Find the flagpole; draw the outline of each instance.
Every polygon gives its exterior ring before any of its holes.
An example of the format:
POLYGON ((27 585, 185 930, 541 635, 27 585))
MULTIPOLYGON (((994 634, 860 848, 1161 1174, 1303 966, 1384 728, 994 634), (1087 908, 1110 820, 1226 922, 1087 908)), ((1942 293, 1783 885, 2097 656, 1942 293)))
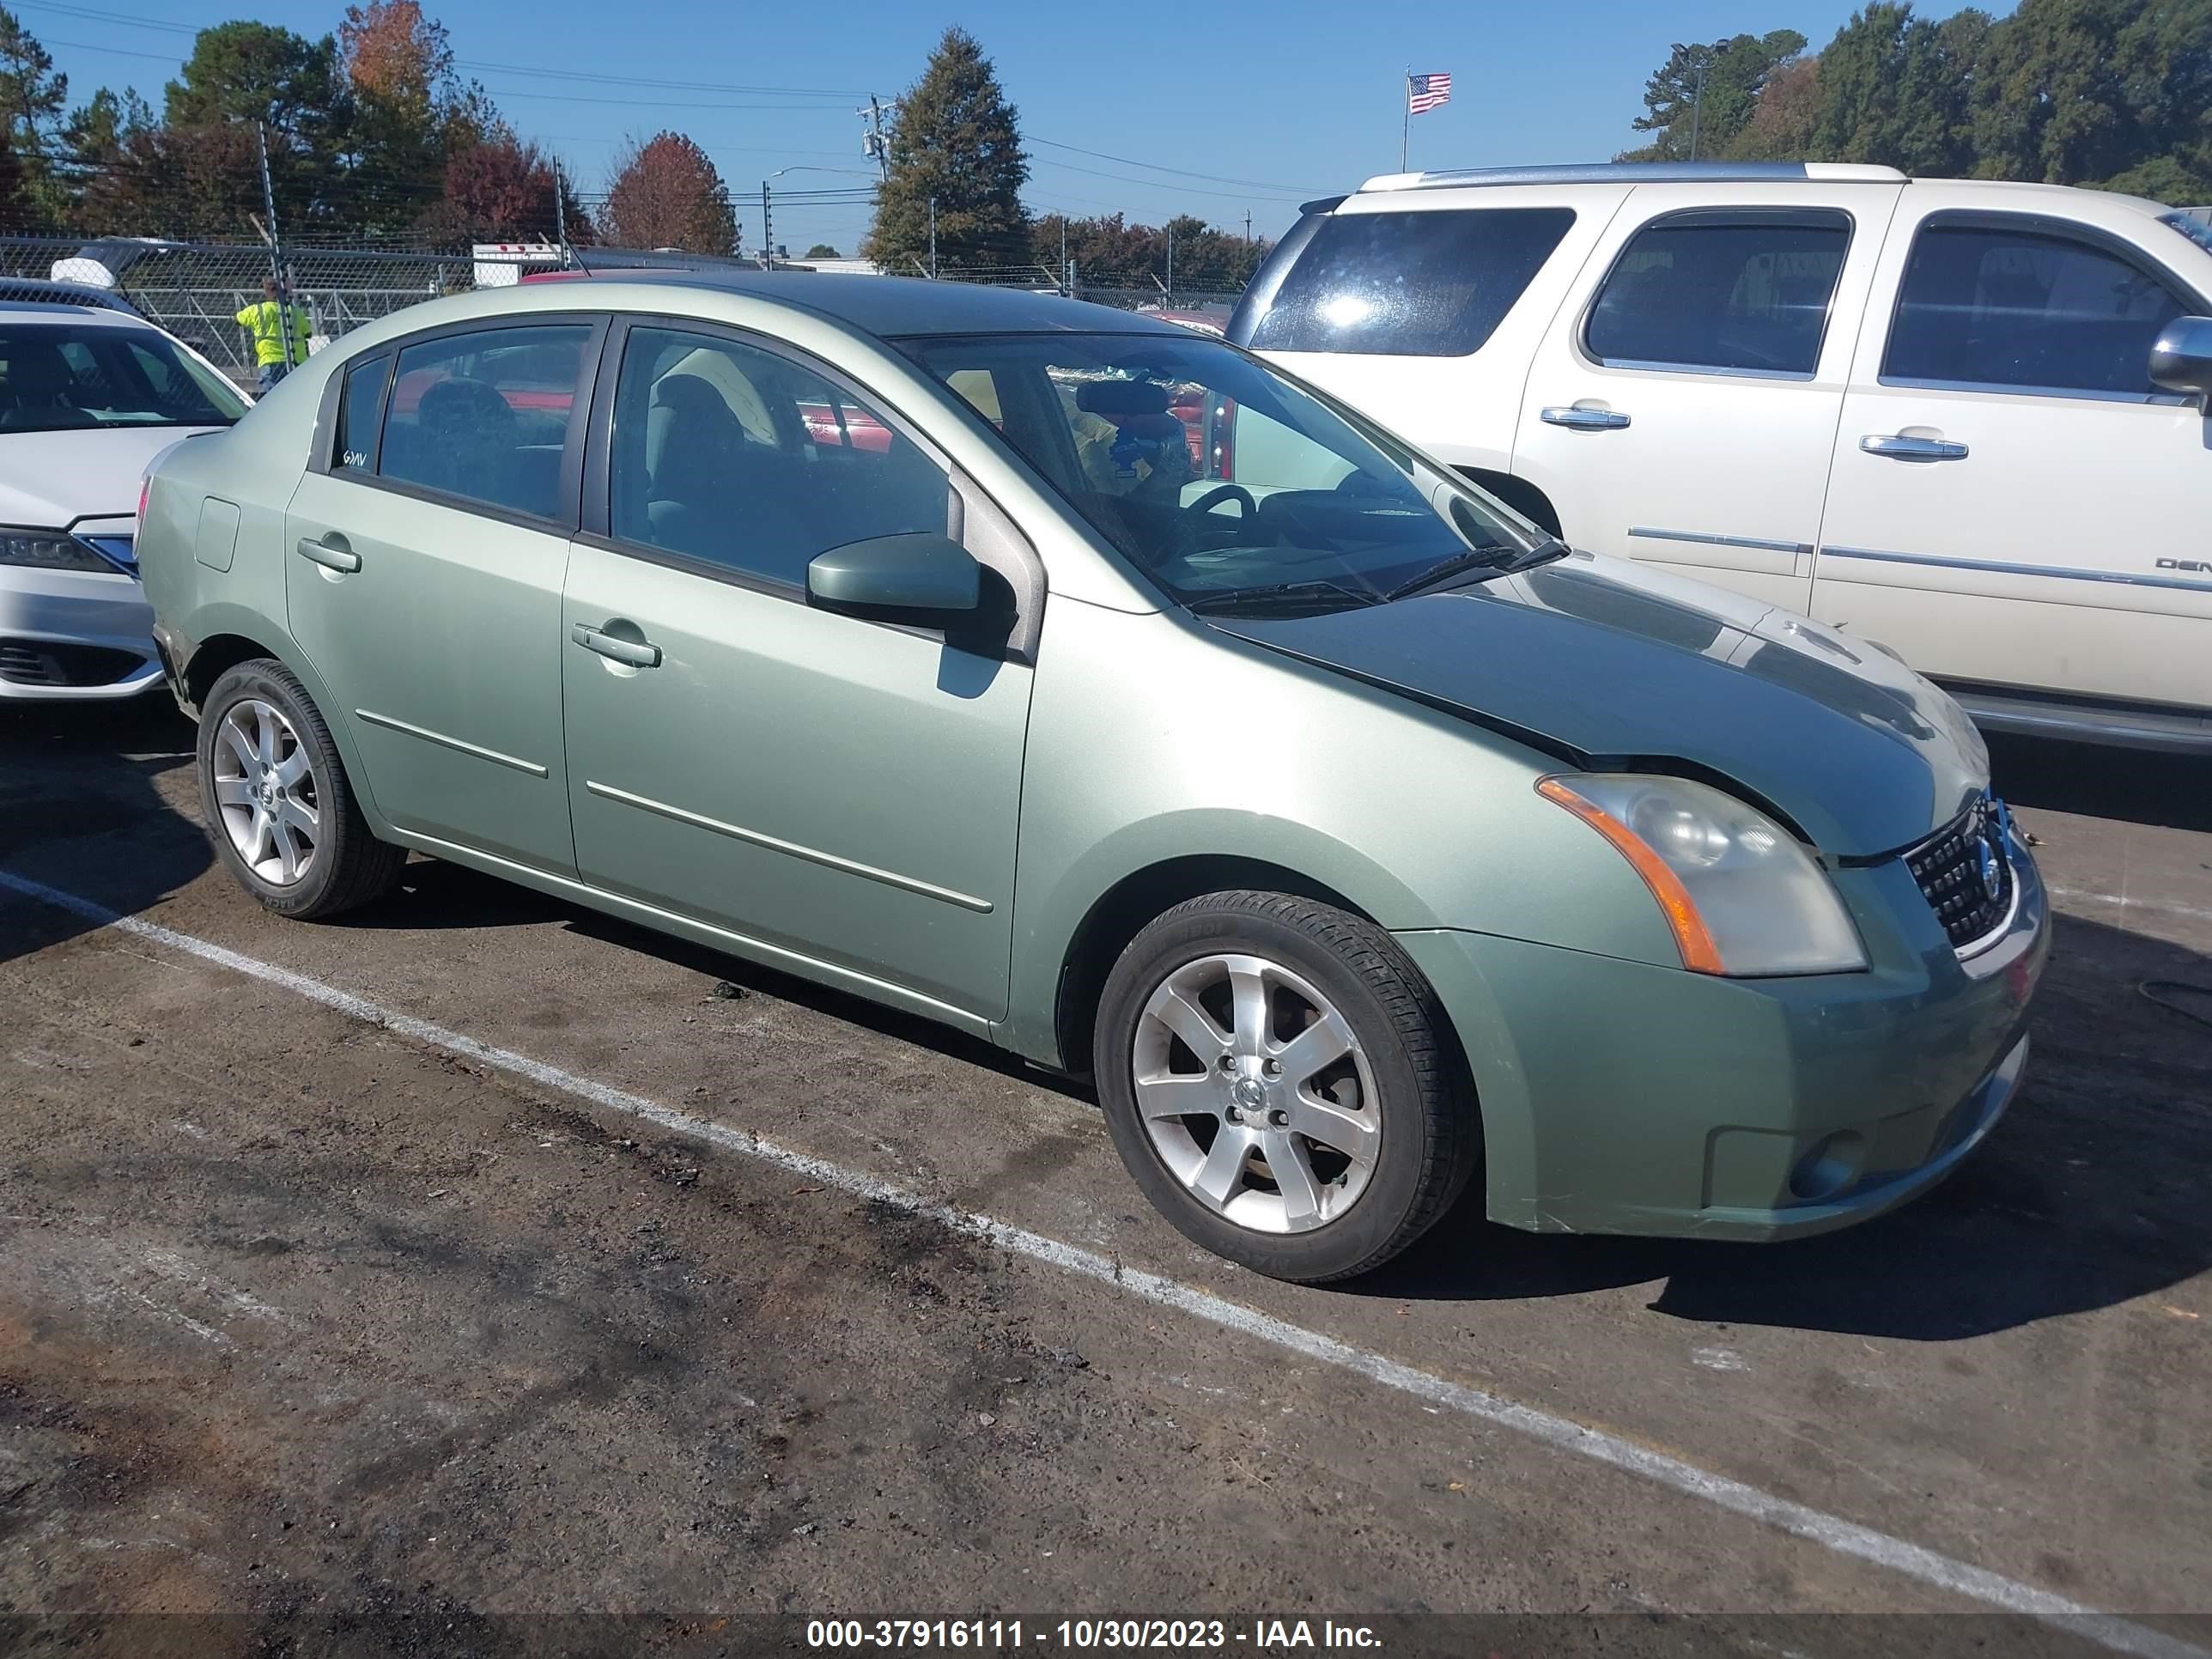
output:
POLYGON ((1407 172, 1410 122, 1411 86, 1411 72, 1409 64, 1406 68, 1401 83, 1401 148, 1400 173, 1407 172))

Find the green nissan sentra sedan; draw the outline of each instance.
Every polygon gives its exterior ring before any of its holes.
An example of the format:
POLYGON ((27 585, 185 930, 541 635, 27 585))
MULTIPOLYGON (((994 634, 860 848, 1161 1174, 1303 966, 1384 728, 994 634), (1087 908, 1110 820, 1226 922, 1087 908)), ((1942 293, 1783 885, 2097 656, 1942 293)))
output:
POLYGON ((1987 1134, 2017 1089, 2050 922, 2033 863, 1988 788, 1985 750, 1955 703, 1876 645, 1643 567, 1571 551, 1354 413, 1228 345, 1152 320, 1047 297, 896 278, 757 274, 527 286, 420 305, 319 353, 232 430, 177 445, 150 477, 137 548, 170 681, 199 726, 201 797, 219 855, 263 905, 302 919, 333 914, 389 890, 409 850, 447 860, 979 1034, 1042 1066, 1092 1075, 1124 1162, 1148 1197, 1195 1241, 1270 1275, 1318 1282, 1368 1270, 1412 1243, 1477 1178, 1491 1218, 1521 1228, 1773 1238, 1863 1219, 1933 1185, 1987 1134))

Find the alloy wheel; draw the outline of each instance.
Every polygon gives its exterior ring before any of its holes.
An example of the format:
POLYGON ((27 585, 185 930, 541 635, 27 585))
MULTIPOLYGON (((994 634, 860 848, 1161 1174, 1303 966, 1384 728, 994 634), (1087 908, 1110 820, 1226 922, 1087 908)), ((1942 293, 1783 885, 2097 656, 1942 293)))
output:
POLYGON ((1310 981, 1279 963, 1252 954, 1214 954, 1184 963, 1155 988, 1137 1024, 1131 1072, 1139 1112, 1152 1147, 1168 1170, 1206 1206, 1236 1224, 1268 1234, 1309 1231, 1344 1216, 1359 1200, 1376 1169, 1382 1130, 1377 1093, 1369 1059, 1347 1019, 1310 981))
POLYGON ((231 706, 222 715, 212 750, 214 797, 225 833, 243 863, 258 878, 273 886, 290 886, 302 879, 312 868, 323 837, 320 798, 307 750, 288 718, 267 701, 247 697, 231 706))

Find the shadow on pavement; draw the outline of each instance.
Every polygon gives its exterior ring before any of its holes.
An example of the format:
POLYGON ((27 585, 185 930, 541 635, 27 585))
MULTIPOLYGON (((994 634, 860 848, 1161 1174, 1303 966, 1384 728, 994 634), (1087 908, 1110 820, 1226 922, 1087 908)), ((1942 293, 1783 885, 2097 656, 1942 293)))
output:
POLYGON ((2212 757, 2186 757, 2026 738, 1992 736, 1989 740, 1994 790, 2010 805, 2198 831, 2212 831, 2212 757))
MULTIPOLYGON (((1774 1325, 1929 1340, 1963 1338, 2129 1300, 2169 1287, 2212 1267, 2212 1207, 2203 1201, 2212 1152, 2212 1032, 2139 994, 2143 980, 2212 984, 2212 960, 2184 947, 2071 915, 2061 919, 2051 967, 2037 1004, 2028 1083, 2007 1119, 1947 1184, 1889 1216, 1836 1235, 1765 1246, 1523 1234, 1484 1222, 1474 1194, 1407 1257, 1349 1289, 1351 1294, 1462 1302, 1535 1298, 1651 1284, 1653 1310, 1692 1322, 1774 1325)), ((206 870, 212 853, 197 822, 168 808, 153 781, 191 762, 191 732, 165 698, 101 708, 0 711, 0 866, 33 877, 61 843, 98 837, 102 902, 138 913, 206 870)), ((560 921, 586 935, 1087 1101, 1087 1091, 939 1025, 452 866, 416 860, 393 896, 333 925, 371 928, 500 927, 560 921)), ((2196 828, 2212 826, 2203 763, 2029 744, 1999 750, 2000 787, 2020 803, 2196 828)), ((0 934, 0 961, 82 932, 88 924, 65 913, 0 896, 30 931, 0 934)))
MULTIPOLYGON (((173 811, 154 787, 162 775, 193 765, 194 731, 164 690, 118 702, 0 704, 0 867, 33 880, 64 855, 81 865, 88 844, 95 848, 102 877, 98 900, 123 913, 142 912, 201 874, 213 860, 213 853, 198 821, 173 811)), ((0 963, 87 932, 94 925, 78 915, 0 890, 0 901, 21 925, 0 924, 0 963)))

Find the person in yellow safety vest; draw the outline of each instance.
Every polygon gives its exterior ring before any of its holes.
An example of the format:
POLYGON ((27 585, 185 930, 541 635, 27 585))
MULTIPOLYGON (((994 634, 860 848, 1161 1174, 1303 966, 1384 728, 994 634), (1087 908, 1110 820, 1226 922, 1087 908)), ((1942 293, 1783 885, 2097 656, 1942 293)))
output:
POLYGON ((307 307, 287 298, 274 276, 262 279, 263 299, 236 313, 236 321, 246 332, 254 353, 259 392, 264 395, 294 367, 306 362, 311 325, 307 307), (290 339, 286 338, 288 313, 290 339))

